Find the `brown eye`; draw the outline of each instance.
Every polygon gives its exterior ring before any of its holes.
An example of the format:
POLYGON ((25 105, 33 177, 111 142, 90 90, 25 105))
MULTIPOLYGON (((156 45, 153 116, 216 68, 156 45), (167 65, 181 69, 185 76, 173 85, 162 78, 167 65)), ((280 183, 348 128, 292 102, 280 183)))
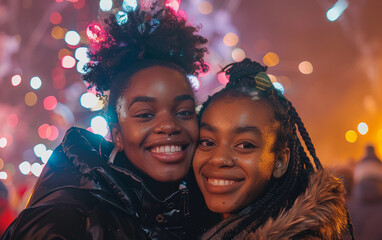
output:
POLYGON ((257 147, 251 143, 247 142, 244 142, 239 144, 235 147, 242 149, 253 149, 257 147))
POLYGON ((199 145, 203 146, 204 147, 210 147, 214 146, 214 142, 210 141, 212 140, 206 139, 202 139, 199 141, 199 145))

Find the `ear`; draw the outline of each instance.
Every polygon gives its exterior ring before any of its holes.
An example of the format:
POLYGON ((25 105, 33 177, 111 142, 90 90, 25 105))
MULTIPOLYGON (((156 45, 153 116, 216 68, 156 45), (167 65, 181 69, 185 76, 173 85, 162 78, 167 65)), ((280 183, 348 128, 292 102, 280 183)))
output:
POLYGON ((289 148, 286 147, 277 153, 276 158, 275 164, 273 172, 273 177, 277 178, 281 178, 285 173, 288 167, 289 163, 290 156, 290 152, 289 148))
POLYGON ((119 148, 121 152, 123 149, 123 140, 119 125, 117 124, 113 124, 113 125, 109 127, 113 130, 112 131, 111 137, 112 135, 112 140, 115 146, 119 148))

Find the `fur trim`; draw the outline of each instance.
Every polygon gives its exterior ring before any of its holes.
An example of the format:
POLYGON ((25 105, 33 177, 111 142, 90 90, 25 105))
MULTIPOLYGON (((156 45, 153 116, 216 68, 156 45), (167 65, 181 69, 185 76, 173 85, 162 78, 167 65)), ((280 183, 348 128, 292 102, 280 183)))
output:
POLYGON ((290 239, 307 230, 312 230, 320 234, 320 239, 342 239, 342 236, 346 229, 347 225, 347 210, 344 197, 345 191, 343 185, 340 180, 327 171, 319 171, 310 178, 308 187, 305 193, 297 198, 294 204, 288 211, 282 210, 276 219, 270 219, 256 231, 249 234, 245 239, 271 240, 290 239))

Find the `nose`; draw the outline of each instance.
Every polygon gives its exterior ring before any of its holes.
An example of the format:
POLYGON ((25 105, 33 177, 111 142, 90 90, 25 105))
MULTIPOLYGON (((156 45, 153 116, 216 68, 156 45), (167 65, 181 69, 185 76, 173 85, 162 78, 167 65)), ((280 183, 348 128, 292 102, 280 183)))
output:
POLYGON ((235 164, 235 162, 233 154, 231 148, 228 146, 221 144, 216 147, 210 160, 210 163, 216 166, 221 168, 226 167, 233 167, 235 164))
POLYGON ((181 131, 181 129, 175 118, 169 114, 164 114, 158 121, 158 122, 155 128, 155 132, 159 134, 166 134, 170 136, 179 134, 181 131))

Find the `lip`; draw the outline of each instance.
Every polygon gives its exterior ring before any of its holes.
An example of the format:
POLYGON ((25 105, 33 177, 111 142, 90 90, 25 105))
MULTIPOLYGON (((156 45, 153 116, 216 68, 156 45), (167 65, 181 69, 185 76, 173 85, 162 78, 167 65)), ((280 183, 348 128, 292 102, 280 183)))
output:
POLYGON ((203 182, 205 187, 208 192, 218 194, 226 194, 234 192, 241 188, 245 181, 245 178, 239 178, 230 174, 205 174, 207 175, 202 174, 203 182), (224 182, 225 184, 223 185, 219 185, 224 182))
POLYGON ((190 144, 184 140, 178 139, 164 138, 166 139, 160 139, 153 141, 150 142, 147 147, 145 147, 146 150, 150 156, 151 156, 158 161, 165 163, 176 163, 183 162, 187 156, 187 148, 188 150, 190 144), (164 153, 152 152, 151 149, 160 146, 164 146, 166 145, 180 145, 182 149, 182 150, 178 152, 168 153, 164 153))

